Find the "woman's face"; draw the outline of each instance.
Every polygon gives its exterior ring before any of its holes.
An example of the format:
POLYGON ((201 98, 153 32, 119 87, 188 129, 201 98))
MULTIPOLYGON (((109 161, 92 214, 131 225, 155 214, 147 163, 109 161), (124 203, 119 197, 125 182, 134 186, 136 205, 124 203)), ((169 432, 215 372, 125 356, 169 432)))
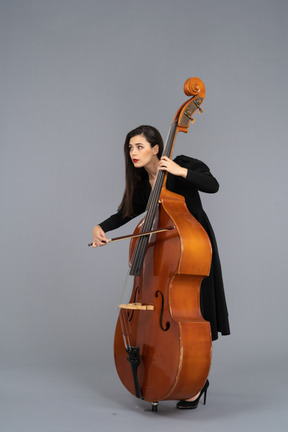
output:
POLYGON ((129 146, 129 153, 133 164, 135 168, 146 167, 150 164, 155 162, 155 157, 158 160, 157 154, 160 146, 156 145, 152 148, 150 144, 146 139, 144 135, 136 135, 130 139, 129 146))

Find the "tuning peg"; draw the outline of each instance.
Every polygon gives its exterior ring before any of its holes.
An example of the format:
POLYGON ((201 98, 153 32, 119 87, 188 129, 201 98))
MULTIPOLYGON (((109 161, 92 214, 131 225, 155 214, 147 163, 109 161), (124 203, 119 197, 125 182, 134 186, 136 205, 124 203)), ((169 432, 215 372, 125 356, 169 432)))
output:
POLYGON ((195 100, 194 102, 199 111, 199 112, 201 115, 204 111, 204 109, 200 107, 199 101, 197 101, 195 100))
POLYGON ((194 124, 196 120, 188 115, 191 113, 188 111, 189 112, 184 112, 184 116, 185 114, 186 116, 191 122, 191 124, 194 124))

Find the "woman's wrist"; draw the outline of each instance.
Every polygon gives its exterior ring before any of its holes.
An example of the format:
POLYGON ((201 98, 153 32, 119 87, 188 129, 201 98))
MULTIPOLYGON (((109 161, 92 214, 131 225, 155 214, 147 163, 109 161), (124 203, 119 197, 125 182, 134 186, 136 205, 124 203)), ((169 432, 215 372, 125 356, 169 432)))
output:
POLYGON ((188 169, 183 167, 182 167, 180 176, 184 178, 186 178, 188 173, 188 169))

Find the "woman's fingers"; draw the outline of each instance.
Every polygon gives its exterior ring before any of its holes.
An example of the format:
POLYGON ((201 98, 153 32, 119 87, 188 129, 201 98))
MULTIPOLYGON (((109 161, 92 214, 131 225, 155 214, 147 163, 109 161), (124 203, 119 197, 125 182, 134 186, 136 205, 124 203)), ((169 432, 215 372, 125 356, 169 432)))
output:
POLYGON ((172 174, 177 175, 178 175, 179 170, 180 166, 167 157, 165 156, 161 158, 159 164, 159 169, 161 170, 165 170, 172 174))
POLYGON ((102 246, 106 244, 107 244, 108 240, 104 232, 100 226, 98 225, 94 227, 93 232, 93 247, 102 246))
POLYGON ((170 159, 166 156, 163 156, 160 160, 158 169, 167 171, 168 172, 176 176, 180 176, 186 178, 187 176, 188 171, 187 168, 184 168, 179 165, 170 159))

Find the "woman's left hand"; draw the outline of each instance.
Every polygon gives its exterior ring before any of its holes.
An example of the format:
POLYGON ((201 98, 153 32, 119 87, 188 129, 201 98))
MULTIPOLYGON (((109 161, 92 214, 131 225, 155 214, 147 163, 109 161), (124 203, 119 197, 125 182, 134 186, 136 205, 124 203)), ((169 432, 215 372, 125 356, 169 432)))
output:
POLYGON ((184 177, 182 178, 186 178, 188 170, 187 169, 182 167, 170 159, 166 156, 162 156, 164 157, 161 157, 158 168, 160 170, 166 171, 174 175, 184 177))

